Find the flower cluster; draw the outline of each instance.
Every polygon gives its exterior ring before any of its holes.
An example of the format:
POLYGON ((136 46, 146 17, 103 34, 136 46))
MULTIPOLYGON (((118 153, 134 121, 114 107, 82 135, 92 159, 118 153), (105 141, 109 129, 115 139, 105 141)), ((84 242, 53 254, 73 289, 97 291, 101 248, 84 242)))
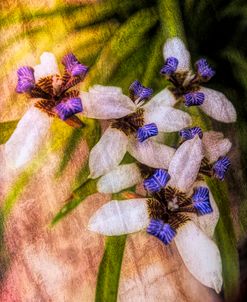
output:
MULTIPOLYGON (((161 70, 161 74, 165 76, 172 84, 140 106, 137 110, 143 109, 144 123, 139 125, 137 130, 134 126, 132 132, 128 132, 128 120, 136 117, 136 113, 131 113, 113 122, 110 127, 115 129, 114 125, 122 125, 127 128, 117 127, 122 133, 121 143, 111 134, 105 139, 106 131, 99 142, 91 151, 89 161, 91 177, 99 177, 97 184, 98 191, 104 193, 116 193, 142 183, 147 196, 118 201, 112 200, 99 209, 91 218, 88 226, 90 230, 108 236, 127 234, 145 229, 147 233, 157 238, 167 245, 175 241, 178 250, 190 272, 203 284, 213 288, 219 293, 222 286, 222 277, 221 258, 218 248, 212 239, 219 216, 219 211, 208 186, 204 180, 204 176, 213 177, 222 181, 230 164, 227 154, 231 147, 231 142, 220 133, 213 131, 203 132, 201 128, 197 126, 191 127, 191 121, 188 117, 182 119, 182 114, 179 110, 171 116, 171 109, 181 100, 187 107, 198 106, 207 114, 217 120, 227 123, 236 121, 236 112, 230 101, 221 93, 201 86, 213 77, 215 71, 210 67, 205 59, 201 59, 196 62, 196 71, 194 75, 190 69, 190 56, 182 41, 177 38, 166 41, 164 48, 165 64, 161 70), (177 149, 160 143, 155 136, 158 132, 172 132, 179 132, 180 140, 177 149), (119 164, 126 150, 138 161, 130 164, 119 164), (119 155, 118 160, 114 160, 115 154, 119 155), (124 148, 117 145, 125 144, 124 148)), ((131 96, 133 87, 145 89, 144 95, 149 91, 136 81, 130 86, 131 96)), ((142 100, 139 95, 131 101, 142 100)), ((124 97, 119 97, 119 107, 124 97)), ((109 91, 114 89, 109 87, 109 91)))
MULTIPOLYGON (((220 133, 213 131, 204 131, 199 127, 193 124, 189 114, 173 107, 181 101, 188 107, 197 105, 208 115, 217 120, 227 123, 236 121, 236 113, 232 104, 222 93, 201 86, 213 77, 215 72, 203 58, 195 63, 195 74, 190 69, 190 54, 181 40, 177 38, 167 40, 164 46, 165 64, 160 71, 172 84, 154 96, 152 89, 145 87, 137 80, 129 86, 129 95, 124 95, 121 88, 107 86, 95 85, 86 92, 70 89, 85 78, 88 68, 79 62, 73 54, 66 55, 62 60, 65 70, 63 77, 56 72, 39 75, 39 65, 34 68, 24 66, 17 71, 18 77, 17 93, 26 93, 35 100, 35 106, 51 116, 55 116, 74 126, 80 126, 80 120, 73 115, 80 112, 86 117, 109 121, 109 125, 98 142, 92 149, 89 155, 90 178, 97 179, 97 191, 103 193, 116 193, 139 184, 143 185, 145 192, 143 196, 122 201, 112 200, 99 209, 89 220, 89 230, 108 236, 127 234, 145 229, 148 234, 154 236, 166 245, 174 242, 189 271, 203 284, 220 292, 222 285, 222 273, 220 253, 212 238, 219 216, 219 212, 211 192, 204 179, 205 175, 223 181, 230 164, 227 154, 231 147, 231 142, 220 133), (158 133, 177 132, 180 138, 176 148, 161 143, 157 138, 158 133), (127 151, 133 158, 133 164, 120 164, 127 151)), ((49 59, 50 54, 44 54, 40 61, 49 59)))

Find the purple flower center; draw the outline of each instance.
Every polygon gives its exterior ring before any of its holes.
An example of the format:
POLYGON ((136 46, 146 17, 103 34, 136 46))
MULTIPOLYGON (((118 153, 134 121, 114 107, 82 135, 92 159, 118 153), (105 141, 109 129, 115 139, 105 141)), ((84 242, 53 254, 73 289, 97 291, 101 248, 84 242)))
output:
POLYGON ((230 165, 230 161, 228 157, 227 156, 223 156, 225 157, 222 157, 218 160, 216 162, 213 166, 214 176, 220 180, 224 180, 225 174, 227 171, 230 165))
POLYGON ((179 134, 183 139, 188 140, 192 139, 196 136, 194 135, 198 135, 201 140, 203 136, 203 133, 200 127, 193 127, 191 128, 183 129, 179 131, 179 134))
POLYGON ((130 85, 129 89, 131 98, 134 100, 134 101, 138 99, 140 101, 145 99, 149 99, 153 92, 154 91, 150 88, 144 86, 137 80, 136 80, 130 85))
POLYGON ((209 192, 208 188, 204 187, 197 187, 192 197, 194 207, 199 215, 204 215, 213 212, 213 210, 211 206, 209 196, 209 192))
POLYGON ((165 187, 170 178, 170 176, 167 171, 166 171, 162 169, 157 169, 151 177, 145 179, 143 183, 145 189, 151 193, 158 192, 164 187, 165 187))
POLYGON ((81 127, 82 123, 77 117, 71 117, 75 114, 81 112, 83 108, 81 100, 79 96, 79 91, 75 89, 69 91, 69 89, 73 87, 82 81, 88 70, 86 66, 80 63, 73 54, 70 53, 63 58, 62 62, 65 66, 65 72, 63 76, 57 74, 53 75, 54 74, 42 77, 35 84, 34 71, 33 67, 24 66, 18 69, 17 73, 18 79, 16 90, 19 93, 28 92, 31 98, 36 99, 35 107, 45 112, 50 116, 56 116, 65 121, 74 127, 81 127))
POLYGON ((203 104, 205 97, 203 93, 201 92, 189 92, 184 95, 185 106, 189 106, 187 107, 194 106, 198 106, 203 104))
POLYGON ((207 81, 211 79, 215 74, 215 70, 209 66, 209 65, 206 59, 203 58, 199 60, 194 64, 196 65, 197 73, 201 78, 203 81, 207 81))
POLYGON ((167 223, 165 223, 161 220, 155 219, 151 219, 149 224, 147 228, 147 233, 148 233, 156 237, 160 240, 166 245, 167 245, 172 241, 176 234, 176 231, 167 223))
POLYGON ((142 127, 140 127, 137 131, 137 138, 141 143, 150 137, 155 136, 158 134, 158 129, 155 123, 149 123, 151 124, 147 124, 142 127))
POLYGON ((62 62, 68 72, 71 73, 72 76, 78 76, 84 78, 88 71, 88 67, 80 63, 75 56, 71 53, 69 53, 63 57, 62 62))
POLYGON ((24 93, 28 92, 32 89, 33 89, 35 85, 34 70, 32 67, 26 66, 22 66, 24 67, 20 67, 17 71, 18 81, 16 89, 17 94, 18 93, 24 93))
POLYGON ((170 76, 171 74, 175 73, 176 69, 177 71, 178 64, 179 62, 177 58, 173 57, 168 57, 164 65, 160 71, 161 74, 164 75, 170 76))
POLYGON ((80 98, 78 97, 76 98, 71 98, 64 102, 59 103, 55 108, 56 111, 59 117, 63 120, 65 120, 71 116, 75 114, 83 111, 82 103, 80 98))

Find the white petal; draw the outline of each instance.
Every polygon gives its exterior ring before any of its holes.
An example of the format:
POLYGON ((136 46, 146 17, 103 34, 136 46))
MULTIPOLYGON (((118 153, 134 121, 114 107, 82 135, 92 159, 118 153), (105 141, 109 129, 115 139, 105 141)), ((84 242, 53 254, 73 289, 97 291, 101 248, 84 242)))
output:
POLYGON ((190 54, 185 45, 181 39, 177 37, 173 38, 167 39, 164 45, 163 51, 163 55, 165 60, 169 57, 173 57, 177 58, 179 62, 178 66, 177 71, 188 71, 190 68, 190 54))
POLYGON ((135 111, 136 107, 133 101, 128 97, 123 94, 121 89, 117 87, 95 85, 89 89, 89 92, 83 92, 82 91, 80 95, 83 103, 83 114, 88 117, 92 118, 103 119, 111 119, 120 118, 129 114, 135 111))
POLYGON ((142 179, 139 168, 138 168, 137 164, 133 163, 129 164, 127 164, 121 165, 111 171, 100 178, 97 184, 97 188, 99 192, 104 193, 116 193, 121 191, 127 188, 129 188, 139 183, 141 183, 142 179))
POLYGON ((192 121, 192 120, 189 114, 183 111, 167 106, 160 105, 155 103, 152 104, 148 106, 144 106, 145 111, 144 112, 144 116, 145 124, 154 123, 157 125, 159 131, 164 132, 173 132, 178 131, 182 129, 191 125, 192 121))
POLYGON ((115 200, 109 202, 100 208, 91 218, 89 222, 88 229, 95 232, 108 236, 121 235, 136 232, 146 227, 149 223, 149 219, 147 209, 146 198, 140 199, 132 199, 119 201, 115 200))
POLYGON ((232 144, 229 139, 225 138, 224 137, 223 133, 214 131, 208 131, 203 133, 203 137, 202 140, 206 158, 211 162, 214 162, 218 160, 218 158, 225 155, 230 151, 232 144))
POLYGON ((36 108, 31 107, 24 115, 19 122, 15 130, 10 138, 5 145, 5 152, 7 163, 13 168, 22 168, 31 161, 38 152, 41 146, 44 141, 50 127, 51 123, 51 118, 47 115, 36 108))
POLYGON ((234 107, 230 101, 228 100, 224 94, 215 90, 203 87, 202 86, 200 90, 203 94, 204 92, 205 98, 203 103, 200 107, 205 113, 216 120, 227 123, 235 122, 237 117, 235 108, 234 107))
POLYGON ((168 171, 171 177, 170 181, 169 181, 168 185, 175 187, 184 192, 185 192, 191 188, 197 177, 198 173, 201 163, 201 161, 204 155, 203 152, 202 142, 200 138, 196 135, 193 139, 185 141, 177 150, 170 163, 168 171))
POLYGON ((213 211, 212 213, 201 216, 198 216, 194 214, 191 214, 190 218, 193 220, 208 237, 212 238, 214 234, 214 231, 219 219, 219 212, 218 207, 209 188, 206 183, 207 182, 201 181, 199 181, 195 183, 193 187, 197 187, 201 186, 206 187, 209 189, 210 202, 213 209, 213 211))
POLYGON ((126 152, 128 141, 128 137, 120 130, 109 127, 103 134, 99 141, 92 149, 89 156, 89 161, 90 175, 92 178, 96 178, 110 171, 114 168, 120 163, 126 152))
POLYGON ((59 71, 57 61, 55 56, 54 55, 54 54, 48 52, 44 52, 40 57, 40 64, 35 66, 34 69, 35 80, 37 81, 42 77, 44 77, 50 75, 59 74, 59 71))
POLYGON ((174 106, 177 102, 177 100, 172 92, 167 88, 165 88, 157 94, 149 101, 145 107, 151 106, 161 106, 159 105, 166 106, 174 106))
POLYGON ((122 89, 119 87, 113 86, 109 86, 97 85, 97 84, 89 88, 89 92, 92 93, 107 93, 107 95, 110 91, 111 94, 122 94, 122 89))
POLYGON ((127 149, 130 154, 140 162, 150 167, 168 169, 169 164, 175 152, 175 149, 170 147, 163 144, 161 144, 151 139, 149 139, 143 142, 139 142, 135 139, 131 139, 129 143, 127 149))
POLYGON ((223 280, 222 279, 222 267, 220 254, 218 248, 214 242, 210 239, 192 222, 188 222, 183 226, 179 228, 177 234, 175 238, 176 245, 181 256, 186 266, 193 276, 206 286, 215 289, 216 292, 219 293, 221 289, 223 280))

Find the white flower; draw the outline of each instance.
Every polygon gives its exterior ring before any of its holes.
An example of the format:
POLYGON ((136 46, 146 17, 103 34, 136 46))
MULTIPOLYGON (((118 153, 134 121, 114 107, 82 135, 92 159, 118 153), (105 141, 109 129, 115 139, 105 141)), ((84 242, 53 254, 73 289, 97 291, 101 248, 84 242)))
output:
POLYGON ((176 38, 168 39, 164 45, 163 52, 165 64, 161 70, 161 74, 165 75, 169 81, 173 84, 173 87, 167 88, 160 92, 157 96, 159 103, 162 103, 171 106, 175 105, 178 101, 183 100, 186 106, 199 106, 208 115, 216 120, 227 123, 236 122, 236 112, 231 102, 227 99, 225 95, 218 91, 201 86, 201 84, 208 81, 216 72, 210 67, 205 59, 201 59, 196 62, 196 71, 195 75, 190 68, 190 54, 183 42, 179 38, 175 37, 176 38))
MULTIPOLYGON (((97 183, 97 191, 103 193, 117 193, 123 190, 134 186, 141 183, 146 178, 150 176, 154 172, 154 168, 168 169, 171 160, 176 150, 177 149, 160 144, 151 139, 149 139, 141 143, 137 141, 129 146, 129 151, 133 157, 137 159, 139 163, 123 164, 112 169, 111 171, 100 177, 97 183)), ((228 138, 224 138, 223 133, 212 131, 207 131, 203 133, 199 127, 194 127, 181 130, 179 133, 183 140, 193 139, 196 134, 199 134, 202 139, 204 154, 205 156, 201 164, 200 173, 210 176, 215 176, 213 169, 214 165, 217 161, 228 153, 232 145, 228 138)))
MULTIPOLYGON (((33 106, 31 106, 20 120, 15 130, 10 138, 5 145, 5 153, 6 163, 11 167, 15 169, 23 168, 28 162, 30 162, 37 153, 49 130, 51 123, 51 118, 46 114, 33 106)), ((58 67, 57 62, 55 56, 51 53, 43 53, 41 57, 40 56, 41 63, 34 67, 34 75, 36 82, 41 78, 50 74, 58 74, 58 67)))
POLYGON ((73 54, 70 53, 63 57, 62 62, 65 68, 63 76, 60 76, 57 62, 55 57, 52 53, 44 52, 40 57, 40 64, 33 68, 29 66, 23 66, 19 68, 17 72, 18 80, 16 90, 17 93, 25 93, 31 98, 34 105, 30 107, 19 122, 16 129, 11 137, 5 145, 5 152, 8 165, 13 168, 20 168, 25 166, 37 153, 45 139, 51 124, 51 117, 57 117, 63 120, 68 124, 74 127, 79 127, 83 124, 74 114, 83 111, 81 100, 79 97, 79 91, 70 89, 83 80, 88 70, 86 66, 80 63, 73 54))
POLYGON ((166 147, 159 146, 151 140, 147 144, 145 140, 152 136, 157 135, 158 131, 165 132, 170 132, 177 131, 191 124, 191 117, 186 113, 168 106, 158 105, 153 100, 149 101, 153 104, 144 104, 144 100, 148 99, 152 92, 151 89, 143 87, 137 80, 130 87, 131 97, 124 95, 121 89, 116 87, 93 86, 88 93, 84 92, 80 93, 84 108, 84 113, 87 117, 114 120, 109 128, 105 131, 100 140, 91 151, 89 158, 90 176, 96 178, 110 171, 120 163, 127 151, 141 162, 152 167, 157 167, 161 159, 156 159, 153 155, 157 154, 162 149, 161 153, 166 147))
POLYGON ((113 200, 106 204, 98 210, 90 220, 88 228, 93 231, 104 235, 111 236, 126 234, 136 232, 146 228, 147 232, 161 240, 164 244, 168 244, 174 239, 179 252, 189 271, 203 284, 214 289, 219 292, 222 286, 222 270, 220 254, 218 248, 211 238, 219 215, 216 205, 208 188, 204 182, 198 183, 195 182, 200 168, 202 158, 204 158, 203 145, 201 140, 197 134, 194 138, 186 141, 178 148, 169 165, 168 173, 161 169, 157 169, 153 175, 144 181, 145 188, 149 191, 150 197, 118 201, 113 200), (197 216, 195 214, 199 215, 194 219, 192 215, 197 216))

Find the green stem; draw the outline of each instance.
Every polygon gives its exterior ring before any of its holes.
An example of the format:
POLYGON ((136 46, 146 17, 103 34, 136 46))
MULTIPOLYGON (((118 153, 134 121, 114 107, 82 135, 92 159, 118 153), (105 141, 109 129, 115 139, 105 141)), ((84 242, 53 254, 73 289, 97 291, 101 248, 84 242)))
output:
POLYGON ((165 39, 170 38, 177 37, 181 38, 184 42, 186 42, 185 33, 183 24, 182 17, 178 1, 176 0, 160 0, 158 1, 159 5, 159 12, 162 30, 163 31, 163 35, 165 39))
MULTIPOLYGON (((228 301, 235 297, 238 291, 239 270, 238 259, 238 255, 236 245, 236 239, 231 218, 230 207, 227 191, 227 185, 223 185, 214 180, 208 180, 207 182, 212 191, 219 208, 221 214, 215 231, 215 235, 221 254, 223 266, 224 291, 225 299, 228 301)), ((159 0, 159 11, 162 28, 165 39, 172 38, 176 36, 180 38, 187 44, 183 23, 178 0, 159 0)), ((210 119, 201 114, 197 107, 189 111, 193 118, 193 121, 196 121, 196 125, 200 126, 204 130, 209 130, 211 127, 211 123, 210 119)))
POLYGON ((105 247, 105 251, 99 267, 97 282, 95 301, 98 302, 113 302, 117 301, 118 289, 122 262, 127 235, 123 235, 121 236, 113 236, 106 239, 105 247))

